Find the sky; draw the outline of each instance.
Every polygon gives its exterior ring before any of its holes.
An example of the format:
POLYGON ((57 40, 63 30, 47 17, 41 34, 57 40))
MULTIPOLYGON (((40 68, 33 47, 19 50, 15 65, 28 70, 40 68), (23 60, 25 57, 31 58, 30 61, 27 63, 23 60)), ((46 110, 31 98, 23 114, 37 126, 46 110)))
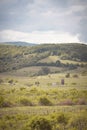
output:
POLYGON ((17 41, 23 41, 33 43, 69 43, 76 42, 87 43, 87 0, 0 0, 0 42, 17 41))

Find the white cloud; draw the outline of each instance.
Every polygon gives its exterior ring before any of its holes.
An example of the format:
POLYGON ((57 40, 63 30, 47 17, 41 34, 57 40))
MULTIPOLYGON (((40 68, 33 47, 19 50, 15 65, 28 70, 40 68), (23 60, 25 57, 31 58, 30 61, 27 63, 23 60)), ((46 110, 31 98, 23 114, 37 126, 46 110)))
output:
POLYGON ((47 32, 37 31, 29 33, 20 32, 12 30, 3 30, 5 31, 1 31, 0 34, 0 38, 3 42, 6 41, 23 41, 35 43, 63 43, 80 42, 79 37, 78 39, 79 35, 75 35, 75 36, 70 34, 66 32, 65 33, 63 32, 60 33, 56 31, 45 31, 47 32))

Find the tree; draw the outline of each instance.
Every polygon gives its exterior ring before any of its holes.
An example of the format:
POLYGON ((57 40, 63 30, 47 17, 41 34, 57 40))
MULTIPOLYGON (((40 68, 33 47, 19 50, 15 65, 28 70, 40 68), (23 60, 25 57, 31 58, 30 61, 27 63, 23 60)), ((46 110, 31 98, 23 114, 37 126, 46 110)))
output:
POLYGON ((60 68, 61 64, 60 60, 57 60, 56 62, 56 66, 59 66, 60 68))
POLYGON ((40 71, 39 70, 39 75, 46 75, 50 73, 50 69, 47 67, 42 67, 40 71))

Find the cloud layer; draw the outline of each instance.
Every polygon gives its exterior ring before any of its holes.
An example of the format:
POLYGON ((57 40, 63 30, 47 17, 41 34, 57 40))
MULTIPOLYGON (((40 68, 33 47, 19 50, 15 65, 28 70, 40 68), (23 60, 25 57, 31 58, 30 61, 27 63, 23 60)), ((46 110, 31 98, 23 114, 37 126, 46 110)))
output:
POLYGON ((76 43, 80 42, 78 38, 78 35, 74 36, 75 35, 71 35, 68 33, 60 33, 56 31, 48 31, 44 32, 40 31, 36 31, 31 33, 27 33, 21 32, 10 30, 3 30, 5 31, 1 31, 0 34, 0 38, 2 42, 4 42, 3 39, 5 39, 7 41, 19 41, 17 40, 21 41, 25 41, 33 43, 63 43, 61 42, 65 43, 78 42, 76 43))
POLYGON ((14 0, 0 0, 0 32, 1 36, 0 37, 1 41, 12 40, 19 40, 24 39, 26 40, 26 38, 24 38, 25 34, 31 36, 32 33, 34 35, 33 40, 35 43, 34 39, 37 41, 41 41, 46 42, 43 38, 48 36, 48 40, 46 37, 47 42, 52 40, 53 42, 52 38, 53 36, 54 42, 59 42, 58 41, 58 39, 58 37, 61 42, 65 40, 66 42, 66 38, 67 36, 69 36, 67 39, 71 38, 69 41, 73 42, 73 39, 77 41, 83 42, 87 42, 87 36, 86 38, 87 30, 87 14, 86 16, 87 8, 87 0, 63 0, 14 0), (12 38, 10 32, 9 34, 9 30, 14 32, 13 33, 17 36, 14 36, 14 38, 12 38), (21 39, 19 39, 18 31, 22 35, 21 39), (38 38, 35 38, 38 34, 39 40, 36 39, 38 38), (57 38, 54 39, 54 34, 57 38), (37 32, 37 34, 34 34, 34 32, 37 32), (9 38, 7 38, 7 35, 9 35, 9 38), (65 37, 62 35, 65 35, 66 37, 65 37), (62 40, 61 38, 63 36, 63 38, 62 40))

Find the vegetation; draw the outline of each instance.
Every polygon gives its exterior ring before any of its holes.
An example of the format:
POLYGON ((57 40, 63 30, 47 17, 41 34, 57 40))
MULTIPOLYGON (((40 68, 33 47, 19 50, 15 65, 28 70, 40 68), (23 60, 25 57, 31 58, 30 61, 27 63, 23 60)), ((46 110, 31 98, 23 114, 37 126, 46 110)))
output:
MULTIPOLYGON (((61 111, 60 114, 58 111, 56 114, 56 112, 44 115, 41 115, 39 113, 38 117, 37 115, 33 115, 25 113, 23 114, 24 113, 18 114, 13 114, 11 115, 7 114, 3 116, 1 116, 0 121, 0 130, 11 130, 9 129, 16 130, 14 129, 23 130, 67 130, 65 129, 70 130, 86 130, 87 128, 87 114, 84 110, 84 112, 80 110, 79 113, 77 111, 75 112, 72 111, 72 113, 68 112, 69 111, 65 112, 61 111)), ((44 114, 44 110, 43 113, 44 114)))
POLYGON ((0 45, 0 72, 4 72, 8 71, 17 70, 21 68, 32 66, 48 66, 60 67, 68 69, 76 69, 78 67, 82 67, 86 66, 87 58, 87 46, 83 44, 50 44, 44 45, 44 44, 42 45, 30 46, 28 47, 24 46, 0 45))
POLYGON ((86 130, 87 128, 87 85, 87 77, 86 73, 84 77, 82 74, 84 73, 79 73, 78 76, 74 76, 77 75, 75 72, 69 72, 67 73, 55 74, 51 74, 46 76, 28 77, 18 77, 7 75, 5 75, 1 74, 0 76, 2 81, 0 85, 0 130, 16 130, 14 129, 23 130, 35 130, 33 129, 40 130, 69 130, 86 130), (64 78, 66 84, 62 85, 58 82, 61 81, 61 78, 64 78), (68 75, 68 78, 65 76, 68 75), (57 84, 52 84, 55 83, 57 84))
POLYGON ((29 47, 19 46, 4 45, 0 45, 0 102, 0 130, 87 130, 87 73, 87 46, 82 44, 50 44, 46 45, 38 45, 29 47))

